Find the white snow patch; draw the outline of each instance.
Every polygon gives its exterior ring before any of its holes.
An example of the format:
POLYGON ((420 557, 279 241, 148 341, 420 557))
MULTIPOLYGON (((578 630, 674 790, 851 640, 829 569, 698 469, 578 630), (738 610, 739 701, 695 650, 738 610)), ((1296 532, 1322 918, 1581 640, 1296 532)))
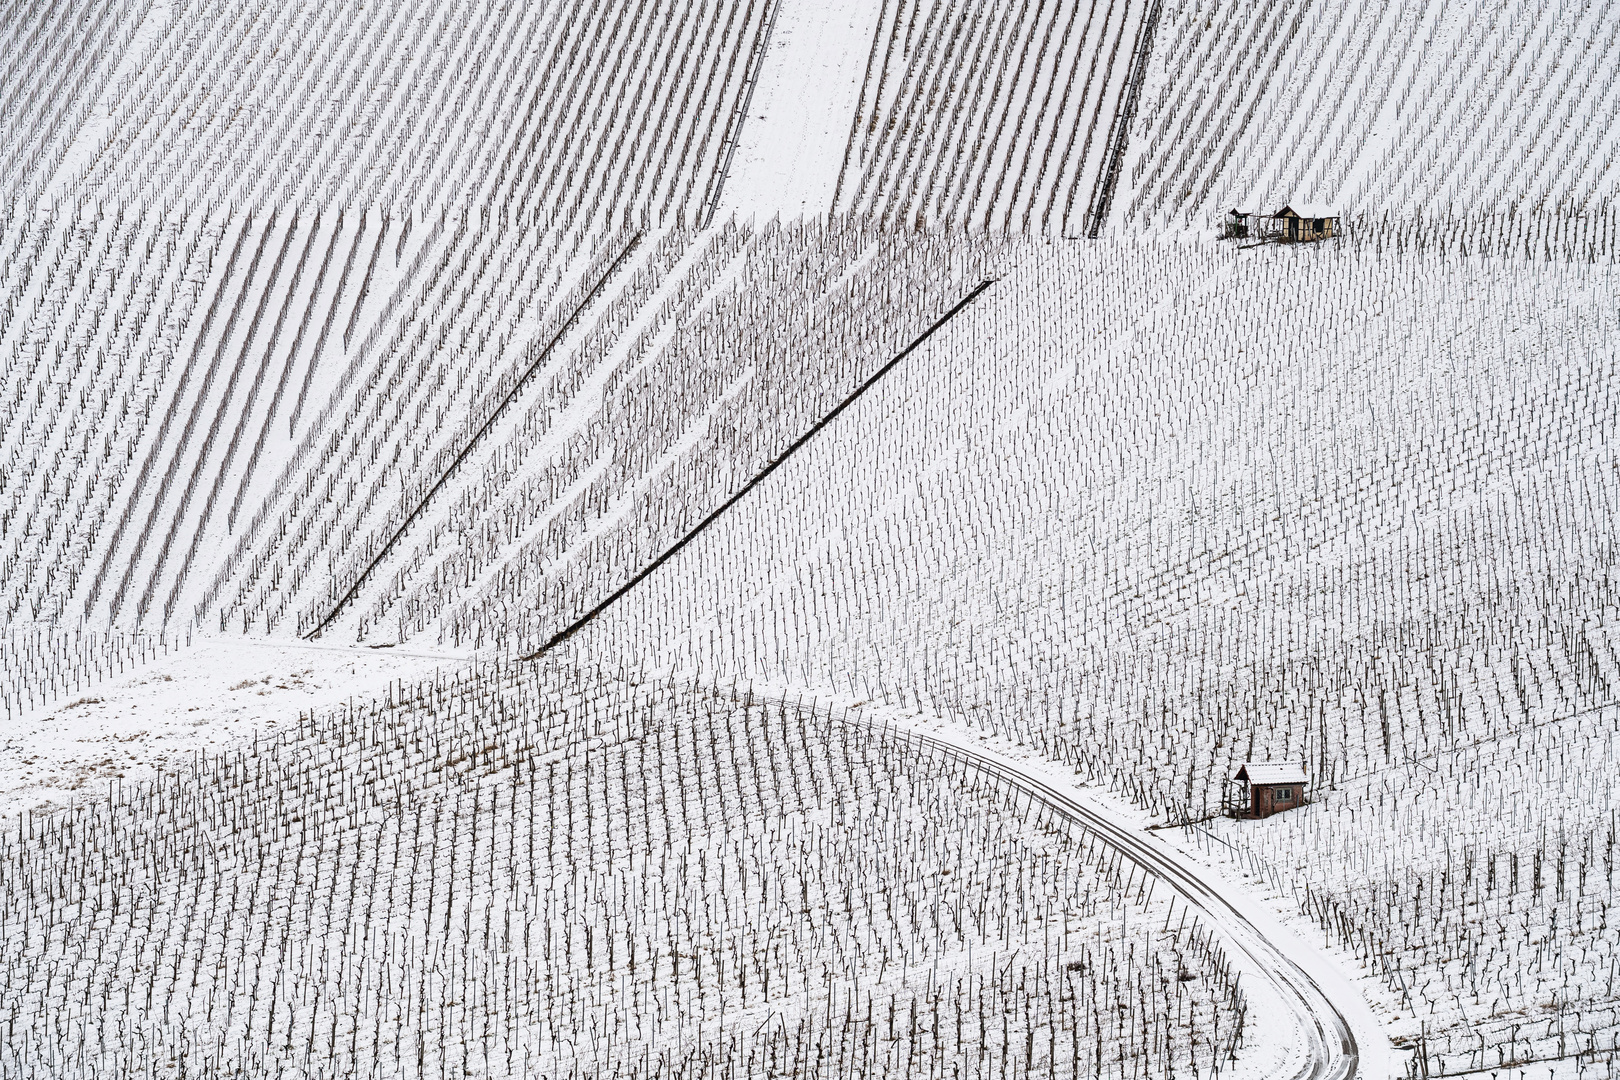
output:
POLYGON ((353 648, 256 641, 239 637, 204 640, 19 719, 0 735, 0 817, 105 795, 113 783, 133 784, 157 772, 184 766, 197 751, 233 746, 257 732, 296 722, 299 712, 380 694, 394 679, 417 680, 439 665, 446 669, 466 663, 466 656, 386 649, 353 648))
POLYGON ((858 0, 783 0, 767 51, 750 115, 745 119, 730 176, 726 182, 720 211, 762 221, 778 213, 785 219, 829 213, 844 158, 881 6, 858 0))

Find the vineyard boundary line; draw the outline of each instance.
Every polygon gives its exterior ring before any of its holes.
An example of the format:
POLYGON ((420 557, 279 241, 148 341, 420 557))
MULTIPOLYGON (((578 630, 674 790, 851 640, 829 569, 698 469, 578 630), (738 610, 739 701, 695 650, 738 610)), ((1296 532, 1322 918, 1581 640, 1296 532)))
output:
POLYGON ((587 613, 551 638, 537 650, 521 658, 526 661, 539 659, 588 624, 697 537, 863 395, 889 372, 998 280, 992 277, 981 282, 895 356, 870 376, 836 406, 769 463, 746 484, 683 536, 671 547, 587 613))
POLYGON ((709 227, 721 200, 725 181, 750 108, 754 90, 764 66, 782 0, 774 0, 770 12, 751 51, 746 74, 747 83, 728 123, 728 129, 724 138, 725 152, 717 163, 717 171, 711 181, 713 188, 712 197, 706 199, 699 226, 703 230, 709 227))
POLYGON ((1136 110, 1152 49, 1152 44, 1162 9, 1163 0, 1154 0, 1153 5, 1144 16, 1130 61, 1124 93, 1112 124, 1105 150, 1105 157, 1084 227, 1087 239, 1097 239, 1111 204, 1123 165, 1131 120, 1136 110))
POLYGON ((359 574, 346 592, 311 631, 303 635, 305 641, 315 639, 355 596, 363 584, 476 446, 539 368, 544 363, 631 255, 639 247, 644 234, 638 231, 631 239, 543 349, 539 350, 511 388, 419 502, 405 518, 376 555, 359 574))

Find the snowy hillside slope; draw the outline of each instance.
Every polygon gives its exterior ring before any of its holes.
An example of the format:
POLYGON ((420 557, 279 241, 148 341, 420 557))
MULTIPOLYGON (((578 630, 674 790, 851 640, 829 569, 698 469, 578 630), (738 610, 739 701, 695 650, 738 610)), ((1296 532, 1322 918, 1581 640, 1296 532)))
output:
POLYGON ((127 52, 140 50, 139 32, 154 9, 162 12, 164 5, 149 1, 119 4, 106 0, 82 0, 62 5, 37 0, 9 5, 0 15, 0 57, 4 57, 4 75, 0 83, 0 192, 29 199, 45 196, 75 145, 77 133, 91 120, 102 91, 127 52))
POLYGON ((1142 889, 1142 878, 1094 843, 957 763, 791 702, 522 665, 399 687, 367 705, 331 711, 148 784, 114 786, 109 800, 24 826, 0 845, 8 891, 0 910, 8 1020, 0 1057, 10 1075, 55 1072, 64 1053, 77 1076, 125 1075, 151 1061, 179 1062, 187 1075, 418 1075, 443 1069, 501 1075, 767 1075, 808 1066, 825 1075, 994 1075, 1014 1058, 1043 1071, 1120 1077, 1208 1066, 1233 1046, 1244 1001, 1207 930, 1142 889))
POLYGON ((1612 1059, 1620 1024, 1615 975, 1620 949, 1608 920, 1615 893, 1616 803, 1614 789, 1620 705, 1581 708, 1550 700, 1544 717, 1501 735, 1445 746, 1345 782, 1319 795, 1312 812, 1246 831, 1227 821, 1208 825, 1218 841, 1207 847, 1262 865, 1297 888, 1296 898, 1348 951, 1365 960, 1397 991, 1409 1022, 1400 1027, 1435 1075, 1501 1068, 1505 1062, 1591 1062, 1598 1072, 1612 1059))
MULTIPOLYGON (((1172 721, 1174 702, 1217 713, 1230 701, 1230 724, 1257 712, 1284 738, 1329 687, 1361 688, 1360 696, 1411 684, 1413 661, 1429 669, 1426 687, 1445 685, 1470 706, 1512 684, 1509 662, 1554 664, 1539 681, 1567 683, 1600 700, 1603 644, 1585 630, 1618 608, 1609 528, 1617 479, 1607 434, 1615 421, 1616 323, 1613 263, 1549 265, 1391 247, 1395 234, 1318 250, 1257 255, 1201 245, 1007 246, 1005 260, 1016 269, 941 342, 862 402, 859 417, 773 487, 783 505, 758 504, 699 543, 743 562, 732 575, 713 574, 714 559, 697 553, 608 621, 623 619, 649 657, 689 667, 700 659, 744 672, 755 662, 824 682, 834 669, 911 686, 927 672, 924 693, 964 694, 998 665, 1024 686, 1061 687, 1101 707, 1133 669, 1157 685, 1151 700, 1118 700, 1123 717, 1172 721), (990 631, 989 651, 967 648, 965 626, 943 640, 893 641, 915 626, 947 626, 972 614, 990 631), (855 610, 826 610, 821 572, 838 574, 844 592, 866 597, 855 610), (778 633, 727 623, 727 611, 772 610, 778 633), (1136 318, 1108 294, 1136 291, 1161 299, 1136 318), (798 476, 828 486, 789 494, 798 476), (792 540, 779 554, 764 538, 792 540), (957 673, 956 652, 976 659, 957 673), (1048 625, 1021 625, 1022 611, 1048 625)), ((1205 758, 1189 801, 1184 772, 1145 784, 1156 803, 1186 806, 1200 815, 1220 805, 1212 786, 1243 754, 1300 752, 1300 731, 1276 745, 1235 746, 1205 758)), ((1416 731, 1382 733, 1375 698, 1355 701, 1347 763, 1312 737, 1312 766, 1328 781, 1416 731)))
MULTIPOLYGON (((40 208, 26 184, 6 191, 5 306, 0 326, 7 442, 0 541, 10 553, 0 593, 8 621, 105 623, 156 630, 191 614, 202 588, 194 564, 216 570, 243 517, 257 531, 265 462, 303 456, 328 430, 343 396, 386 354, 413 350, 435 380, 470 347, 498 371, 504 344, 521 354, 524 315, 582 273, 615 231, 607 217, 700 216, 718 195, 716 174, 736 125, 731 109, 763 25, 758 4, 668 4, 621 19, 612 9, 505 8, 474 20, 464 10, 285 8, 260 21, 250 6, 197 4, 169 11, 111 95, 111 109, 50 207, 40 208), (501 267, 480 293, 452 294, 446 275, 494 261, 501 267), (398 337, 437 324, 432 346, 398 337)), ((463 398, 439 405, 463 416, 475 408, 463 398)))
MULTIPOLYGON (((628 117, 659 104, 636 72, 668 69, 675 54, 650 50, 608 70, 600 99, 624 111, 600 116, 603 162, 565 124, 574 73, 591 69, 566 43, 586 41, 606 54, 646 33, 664 50, 721 11, 665 9, 646 24, 528 11, 519 23, 466 24, 425 55, 379 68, 362 43, 416 40, 444 22, 350 20, 297 70, 264 66, 254 43, 304 27, 300 8, 267 25, 207 19, 204 9, 161 10, 144 20, 103 118, 84 130, 102 141, 67 173, 65 211, 9 203, 6 347, 14 463, 8 472, 6 607, 10 619, 53 624, 64 619, 159 630, 181 619, 275 628, 296 608, 291 628, 304 634, 353 601, 372 608, 371 628, 390 603, 363 593, 377 556, 438 485, 526 370, 606 252, 622 252, 628 228, 687 206, 698 220, 710 216, 746 120, 737 111, 758 82, 771 94, 787 76, 738 70, 738 64, 809 63, 826 51, 762 48, 768 15, 753 10, 701 60, 682 60, 686 96, 658 82, 670 131, 641 148, 627 147, 628 117), (412 119, 394 86, 422 84, 430 74, 446 99, 485 98, 485 87, 539 83, 527 111, 493 98, 479 138, 451 140, 429 179, 415 156, 449 130, 412 119), (343 80, 358 56, 379 84, 379 112, 311 113, 345 137, 314 142, 264 103, 343 80), (490 70, 442 74, 444 59, 473 54, 486 39, 511 46, 562 34, 557 46, 485 58, 490 70), (292 488, 299 470, 337 504, 318 528, 292 488), (277 563, 263 529, 291 530, 304 555, 277 563), (400 427, 377 406, 404 386, 416 401, 400 427), (251 56, 228 88, 203 77, 229 56, 251 56), (448 282, 493 259, 499 270, 456 295, 448 282), (185 101, 220 128, 168 127, 185 101), (661 178, 679 146, 683 177, 643 194, 649 172, 661 178), (90 416, 120 418, 93 446, 90 416), (337 428, 362 441, 338 451, 337 428), (224 94, 247 103, 223 115, 224 94)), ((1088 182, 1056 136, 1089 108, 1095 130, 1120 90, 1114 71, 1142 36, 1144 11, 1123 5, 1087 15, 1066 9, 992 19, 946 6, 883 16, 860 94, 839 199, 876 224, 938 221, 1040 231, 1050 227, 1063 190, 1097 189, 1097 155, 1082 147, 1088 182), (1025 74, 956 106, 946 131, 928 130, 910 104, 958 61, 986 80, 999 63, 1025 74), (999 133, 989 149, 968 153, 962 142, 973 125, 999 133), (914 212, 914 196, 939 207, 966 198, 962 212, 914 212), (1100 73, 1076 82, 1087 56, 1100 73)), ((1491 238, 1572 227, 1563 217, 1505 223, 1475 214, 1439 226, 1491 238)), ((1132 144, 1144 154, 1169 122, 1145 105, 1132 144)), ((1575 230, 1612 246, 1613 220, 1574 218, 1575 230)), ((435 619, 394 615, 395 633, 425 630, 435 619)), ((1158 99, 1183 107, 1198 97, 1161 84, 1158 99)), ((577 317, 601 319, 614 294, 584 291, 598 307, 577 317)), ((1570 30, 1600 40, 1605 24, 1596 14, 1570 30)), ((1608 158, 1600 146, 1587 163, 1601 175, 1608 158)), ((769 165, 770 148, 744 147, 769 165)))
POLYGON ((1314 886, 1300 897, 1424 1011, 1429 1046, 1448 1063, 1499 1064, 1478 1041, 1514 1056, 1509 1030, 1554 988, 1561 1046, 1608 1049, 1619 1032, 1610 966, 1616 942, 1595 905, 1607 893, 1605 831, 1614 813, 1611 739, 1620 677, 1612 630, 1620 616, 1615 523, 1620 477, 1609 435, 1620 423, 1616 265, 1463 256, 1454 245, 1403 249, 1394 229, 1328 247, 1259 254, 1199 244, 1006 245, 1004 280, 868 400, 581 637, 581 654, 897 702, 984 725, 1071 763, 1173 821, 1215 819, 1243 760, 1305 760, 1318 804, 1276 826, 1222 825, 1218 835, 1314 886), (1489 896, 1524 919, 1539 960, 1488 930, 1494 907, 1448 885, 1463 873, 1473 889, 1496 864, 1489 896), (1108 296, 1114 291, 1161 298, 1138 316, 1108 296), (1458 976, 1459 939, 1475 967, 1458 976))
POLYGON ((1398 1001, 1413 1074, 1606 1075, 1620 1054, 1611 881, 1620 624, 1616 566, 1618 16, 1609 4, 1347 0, 1065 0, 987 6, 958 0, 358 3, 72 0, 0 11, 0 702, 0 802, 43 810, 0 829, 0 1074, 201 1074, 647 1073, 1250 1075, 1281 1060, 1221 961, 1220 926, 1176 928, 1146 874, 1015 798, 800 701, 875 702, 1014 738, 1264 880, 1398 1001), (990 286, 704 534, 541 665, 513 663, 634 578, 982 282, 990 286), (1348 226, 1332 243, 1237 248, 1210 235, 1228 208, 1331 201, 1348 226), (1305 763, 1312 803, 1269 823, 1223 819, 1235 766, 1265 756, 1305 763))
MULTIPOLYGON (((437 625, 437 641, 479 647, 498 634, 515 650, 539 645, 636 568, 646 551, 669 545, 706 508, 769 459, 950 300, 969 276, 970 253, 884 239, 879 233, 837 222, 803 229, 657 231, 616 236, 573 286, 549 303, 539 323, 517 328, 529 341, 521 354, 498 333, 483 348, 463 347, 425 364, 413 344, 439 333, 404 323, 389 332, 391 357, 322 431, 303 476, 284 477, 260 520, 276 523, 254 552, 243 538, 219 579, 219 625, 273 631, 295 610, 296 631, 393 642, 437 625)), ((459 287, 465 282, 442 263, 423 290, 459 287)))
MULTIPOLYGON (((759 141, 742 205, 755 216, 854 210, 896 227, 955 226, 1004 232, 1088 235, 1094 210, 1112 228, 1209 228, 1234 206, 1276 210, 1292 200, 1331 204, 1354 218, 1471 217, 1511 211, 1615 220, 1620 94, 1612 77, 1620 17, 1612 5, 1522 0, 1480 6, 1350 0, 1292 0, 1262 5, 1234 2, 979 5, 942 2, 882 4, 832 201, 809 202, 795 138, 761 130, 744 137, 759 141), (1105 170, 1119 157, 1118 189, 1103 199, 1105 170), (1126 108, 1133 75, 1140 95, 1126 108)), ((767 54, 764 84, 801 86, 801 100, 779 114, 756 110, 779 131, 846 112, 844 79, 813 80, 828 62, 816 50, 789 46, 767 54), (798 66, 800 74, 772 72, 771 62, 798 66)))
POLYGON ((1282 0, 1273 4, 1168 2, 1132 139, 1123 223, 1176 222, 1207 228, 1235 206, 1277 210, 1291 200, 1325 202, 1359 218, 1429 216, 1469 217, 1512 210, 1615 219, 1620 180, 1620 90, 1614 77, 1616 49, 1620 47, 1620 12, 1614 5, 1522 0, 1486 4, 1392 3, 1361 0, 1282 0))
POLYGON ((944 1, 921 4, 884 4, 832 203, 894 227, 952 226, 999 231, 1076 235, 1091 214, 1103 212, 1104 179, 1117 148, 1111 138, 1134 75, 1145 66, 1160 4, 1126 2, 987 5, 944 1))

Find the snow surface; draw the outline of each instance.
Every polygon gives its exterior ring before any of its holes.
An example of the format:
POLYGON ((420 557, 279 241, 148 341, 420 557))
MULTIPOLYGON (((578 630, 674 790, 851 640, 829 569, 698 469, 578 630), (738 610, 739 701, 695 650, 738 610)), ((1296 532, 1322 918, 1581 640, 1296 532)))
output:
POLYGON ((154 0, 135 30, 108 82, 96 99, 93 107, 66 150, 55 174, 47 184, 44 198, 59 199, 89 164, 102 143, 114 127, 113 111, 117 97, 150 55, 169 24, 173 14, 172 4, 167 0, 154 0))
POLYGON ((855 119, 855 112, 882 6, 865 0, 781 0, 775 27, 725 188, 721 212, 761 222, 779 214, 783 219, 829 214, 855 119))
MULTIPOLYGON (((16 71, 0 133, 0 590, 7 630, 185 627, 194 645, 67 694, 95 665, 66 645, 7 698, 49 701, 0 729, 0 819, 106 798, 341 703, 391 700, 399 682, 466 668, 468 652, 430 642, 535 643, 654 557, 984 274, 999 286, 566 655, 584 665, 768 678, 783 692, 932 703, 884 714, 1012 761, 1131 828, 1214 812, 1221 782, 1246 753, 1304 760, 1326 795, 1285 819, 1155 834, 1304 969, 1355 1029, 1365 1077, 1403 1074, 1415 1038, 1451 1073, 1506 1056, 1556 1077, 1613 1065, 1618 1021, 1601 838, 1613 846, 1616 655, 1614 323, 1620 7, 1569 3, 1166 5, 1110 226, 1162 236, 1074 248, 1031 243, 1084 211, 1143 5, 746 2, 638 6, 599 24, 568 6, 158 3, 64 5, 0 19, 0 57, 16 71), (616 243, 642 243, 317 643, 297 640, 360 572, 616 243), (1345 244, 1240 254, 1196 238, 1201 223, 1244 200, 1329 200, 1348 214, 1345 244), (1111 796, 1019 745, 983 750, 980 725, 1016 734, 1117 787, 1111 796), (1534 885, 1478 901, 1475 863, 1536 866, 1534 885), (867 232, 872 218, 906 230, 967 224, 974 234, 867 232), (718 189, 717 230, 689 229, 718 189), (828 227, 779 226, 854 208, 828 227)), ((1240 1073, 1287 1074, 1304 1064, 1294 1015, 1259 987, 1240 1073)), ((26 945, 0 994, 56 992, 26 945)))
POLYGON ((167 656, 22 717, 0 732, 0 817, 63 807, 74 801, 103 798, 119 783, 132 785, 191 764, 196 752, 219 750, 296 722, 300 712, 379 694, 392 681, 465 665, 466 655, 222 637, 171 650, 167 656))

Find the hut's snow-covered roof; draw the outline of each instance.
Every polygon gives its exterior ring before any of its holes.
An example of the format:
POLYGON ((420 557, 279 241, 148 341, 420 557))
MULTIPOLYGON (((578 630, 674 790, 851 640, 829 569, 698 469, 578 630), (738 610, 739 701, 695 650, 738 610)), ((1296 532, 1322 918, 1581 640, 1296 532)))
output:
POLYGON ((1307 776, 1303 764, 1295 762, 1245 762, 1238 771, 1234 779, 1245 780, 1252 784, 1306 784, 1307 776))
POLYGON ((1279 210, 1275 216, 1279 217, 1289 214, 1302 218, 1312 219, 1319 218, 1336 218, 1340 215, 1335 207, 1328 203, 1306 202, 1293 202, 1279 210))

